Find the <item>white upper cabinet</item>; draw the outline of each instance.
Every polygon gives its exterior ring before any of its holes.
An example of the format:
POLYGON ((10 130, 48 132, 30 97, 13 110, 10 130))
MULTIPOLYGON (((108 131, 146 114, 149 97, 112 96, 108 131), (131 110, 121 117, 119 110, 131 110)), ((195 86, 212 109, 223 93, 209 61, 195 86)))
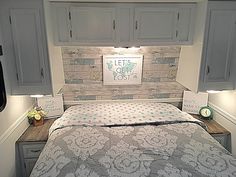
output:
POLYGON ((15 1, 5 1, 1 3, 0 10, 0 22, 2 27, 4 52, 7 62, 9 78, 11 79, 11 93, 15 95, 56 94, 63 85, 62 81, 59 84, 57 77, 64 78, 63 70, 59 71, 56 77, 52 70, 51 65, 55 65, 58 69, 62 62, 57 53, 62 51, 61 50, 55 51, 51 51, 52 47, 49 44, 53 43, 53 40, 48 40, 46 33, 45 22, 44 13, 48 10, 44 9, 43 1, 21 0, 15 1), (57 58, 56 62, 51 59, 54 57, 49 57, 49 53, 57 58))
POLYGON ((19 87, 41 86, 45 85, 48 78, 48 73, 45 69, 45 57, 48 58, 44 51, 42 39, 43 39, 42 34, 40 18, 39 9, 11 9, 10 12, 11 23, 16 60, 17 74, 18 83, 19 87))
POLYGON ((233 68, 232 65, 234 52, 236 32, 236 25, 235 27, 236 19, 236 10, 218 9, 210 9, 209 14, 209 20, 208 29, 206 32, 206 37, 207 41, 205 43, 205 51, 203 61, 206 65, 202 65, 202 88, 207 90, 214 89, 233 89, 234 85, 232 81, 232 76, 230 72, 233 68))
POLYGON ((147 7, 138 7, 140 8, 135 8, 135 27, 134 38, 135 42, 140 43, 148 44, 158 42, 175 42, 177 37, 177 27, 178 13, 178 9, 176 8, 161 8, 155 7, 151 8, 147 7))
POLYGON ((70 10, 71 28, 72 32, 71 41, 80 43, 81 45, 85 44, 92 44, 111 45, 114 43, 115 39, 115 30, 116 26, 115 21, 115 8, 103 7, 85 7, 73 6, 69 8, 71 9, 70 10))
POLYGON ((61 3, 52 3, 53 17, 54 27, 54 40, 56 45, 81 45, 88 46, 96 45, 107 46, 114 45, 116 38, 116 8, 108 6, 103 6, 95 4, 90 5, 77 3, 73 4, 61 3))
POLYGON ((56 45, 86 45, 93 46, 91 45, 106 46, 120 46, 125 47, 145 45, 179 44, 191 44, 192 39, 194 12, 195 4, 177 4, 173 5, 167 4, 140 4, 136 3, 132 4, 122 3, 115 4, 115 3, 106 4, 86 3, 88 4, 76 3, 72 4, 66 3, 52 3, 54 27, 55 31, 54 40, 56 45))
POLYGON ((13 51, 15 56, 16 72, 16 84, 13 84, 12 91, 13 94, 51 94, 50 74, 48 65, 49 65, 46 41, 42 12, 40 7, 37 3, 34 5, 28 5, 28 8, 19 6, 9 9, 10 14, 10 26, 11 30, 13 42, 13 51))
POLYGON ((232 50, 233 42, 235 35, 235 26, 236 18, 235 13, 234 11, 216 10, 212 10, 211 12, 210 21, 209 32, 206 57, 206 66, 207 64, 206 70, 205 81, 208 82, 220 81, 224 82, 228 80, 229 79, 230 69, 230 62, 232 58, 232 50))
POLYGON ((67 5, 61 5, 56 3, 56 4, 53 5, 52 8, 53 13, 52 14, 53 17, 51 21, 53 22, 53 32, 54 40, 56 44, 62 44, 70 41, 71 40, 72 30, 71 32, 70 15, 69 6, 67 5))
POLYGON ((135 8, 134 37, 134 42, 140 45, 147 45, 180 44, 192 44, 192 37, 194 22, 195 4, 177 4, 173 5, 169 4, 164 4, 166 5, 161 4, 157 5, 155 4, 148 7, 139 5, 139 6, 135 8))
POLYGON ((134 26, 134 18, 133 16, 134 12, 134 8, 131 6, 123 5, 121 5, 117 7, 116 14, 116 38, 114 46, 119 47, 126 47, 135 46, 134 42, 133 44, 134 26))
POLYGON ((196 15, 197 20, 196 31, 194 38, 194 42, 192 46, 181 47, 181 50, 177 75, 177 81, 189 89, 196 92, 200 91, 213 90, 230 90, 235 89, 236 61, 236 2, 225 2, 217 1, 215 2, 211 1, 209 2, 199 2, 199 3, 196 15))

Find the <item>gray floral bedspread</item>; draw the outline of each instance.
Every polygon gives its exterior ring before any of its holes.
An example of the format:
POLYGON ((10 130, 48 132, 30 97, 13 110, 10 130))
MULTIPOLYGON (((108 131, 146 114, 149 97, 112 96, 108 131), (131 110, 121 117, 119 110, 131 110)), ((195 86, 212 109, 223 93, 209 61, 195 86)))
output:
POLYGON ((236 176, 236 159, 216 141, 200 126, 196 120, 186 122, 184 117, 182 123, 179 119, 175 124, 173 118, 168 122, 166 117, 165 123, 154 125, 145 125, 129 126, 129 124, 112 127, 98 126, 91 126, 71 125, 69 123, 62 126, 57 122, 52 126, 51 133, 48 141, 35 166, 30 177, 109 177, 144 177, 148 176, 153 177, 203 177, 207 176, 214 177, 231 177, 236 176))

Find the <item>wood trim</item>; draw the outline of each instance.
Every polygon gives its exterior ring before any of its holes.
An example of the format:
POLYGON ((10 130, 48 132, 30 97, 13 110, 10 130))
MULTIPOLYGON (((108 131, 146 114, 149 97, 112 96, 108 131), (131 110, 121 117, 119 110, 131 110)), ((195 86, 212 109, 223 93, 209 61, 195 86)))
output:
POLYGON ((219 124, 214 120, 210 120, 210 121, 206 122, 204 121, 206 125, 207 123, 208 128, 208 132, 211 134, 230 134, 230 132, 224 128, 224 127, 219 124))
POLYGON ((199 117, 201 116, 197 115, 191 115, 195 118, 202 121, 203 122, 207 125, 208 130, 207 130, 209 134, 215 134, 213 135, 220 134, 226 134, 226 135, 230 134, 230 132, 222 126, 219 124, 214 120, 206 120, 199 117))
POLYGON ((34 141, 41 142, 46 142, 48 138, 49 130, 52 124, 56 119, 46 119, 48 120, 44 120, 44 124, 40 126, 36 126, 36 127, 32 125, 28 127, 28 128, 21 136, 17 141, 17 143, 22 142, 36 142, 34 141))

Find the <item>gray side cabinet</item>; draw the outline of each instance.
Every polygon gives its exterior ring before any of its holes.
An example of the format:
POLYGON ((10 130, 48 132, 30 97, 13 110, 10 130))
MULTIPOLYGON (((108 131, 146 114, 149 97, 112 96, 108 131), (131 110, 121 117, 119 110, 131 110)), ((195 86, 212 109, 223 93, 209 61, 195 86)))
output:
POLYGON ((51 6, 53 13, 52 17, 54 22, 54 31, 55 29, 54 40, 56 45, 85 45, 92 46, 96 45, 105 46, 130 46, 174 44, 192 44, 192 38, 194 19, 195 4, 166 4, 160 3, 150 4, 142 3, 144 4, 135 3, 131 4, 127 3, 112 3, 108 4, 100 3, 72 3, 74 4, 66 3, 51 3, 51 6))
POLYGON ((49 129, 55 120, 56 119, 45 119, 43 125, 39 126, 29 126, 25 132, 19 138, 16 143, 16 176, 19 177, 26 177, 30 176, 30 174, 46 143, 48 139, 48 137, 49 129))
POLYGON ((214 139, 215 139, 226 149, 230 152, 232 152, 231 145, 231 134, 225 134, 221 133, 223 134, 211 134, 214 139))
POLYGON ((236 9, 232 10, 232 8, 230 5, 226 6, 221 6, 217 3, 213 4, 209 4, 209 8, 207 22, 207 28, 206 28, 204 45, 201 71, 200 90, 209 90, 214 89, 212 90, 234 89, 234 78, 235 58, 236 30, 236 9))
POLYGON ((17 173, 17 177, 29 177, 34 166, 37 161, 39 156, 43 149, 46 143, 47 142, 21 142, 16 145, 17 150, 17 157, 19 157, 19 159, 17 159, 18 167, 17 173))
MULTIPOLYGON (((13 54, 11 59, 12 63, 11 67, 15 67, 15 71, 12 75, 12 94, 47 94, 51 93, 51 87, 49 61, 48 53, 48 49, 46 39, 43 6, 43 1, 33 1, 27 0, 25 1, 5 2, 1 10, 3 10, 1 20, 3 30, 3 34, 10 35, 5 38, 6 47, 9 43, 9 50, 13 54)), ((7 54, 7 58, 10 59, 9 54, 7 54)))

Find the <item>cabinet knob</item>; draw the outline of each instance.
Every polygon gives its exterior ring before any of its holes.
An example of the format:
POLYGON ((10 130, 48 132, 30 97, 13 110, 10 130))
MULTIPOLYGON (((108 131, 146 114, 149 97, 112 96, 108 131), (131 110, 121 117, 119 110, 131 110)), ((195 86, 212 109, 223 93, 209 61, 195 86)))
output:
POLYGON ((210 68, 208 64, 207 66, 207 74, 211 73, 210 72, 210 68))
POLYGON ((138 28, 138 21, 136 19, 135 26, 136 31, 138 28))
POLYGON ((176 37, 177 39, 179 32, 178 34, 178 30, 176 30, 176 37))
POLYGON ((113 20, 113 30, 115 30, 116 24, 115 25, 115 20, 113 20))
POLYGON ((41 77, 44 78, 44 71, 42 67, 41 70, 41 77))
POLYGON ((32 153, 37 153, 42 151, 39 149, 37 150, 31 150, 32 153))

